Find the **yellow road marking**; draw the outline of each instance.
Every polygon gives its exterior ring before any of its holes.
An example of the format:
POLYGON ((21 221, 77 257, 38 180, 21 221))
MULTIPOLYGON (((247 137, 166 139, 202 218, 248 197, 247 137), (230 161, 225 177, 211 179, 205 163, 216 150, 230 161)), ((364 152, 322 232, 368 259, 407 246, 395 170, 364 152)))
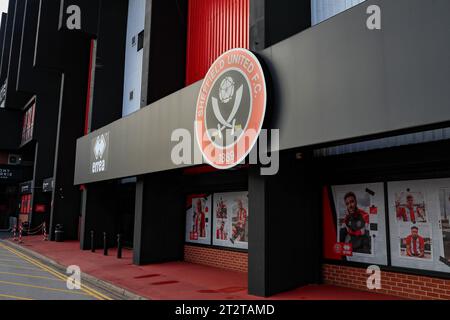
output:
POLYGON ((20 300, 31 300, 29 301, 34 300, 30 298, 20 297, 9 295, 4 294, 0 294, 0 297, 11 298, 11 299, 20 300))
MULTIPOLYGON (((16 255, 21 258, 33 264, 55 276, 60 279, 64 281, 67 281, 68 277, 50 268, 36 260, 32 258, 27 256, 20 252, 10 247, 0 243, 0 246, 16 255)), ((82 284, 81 286, 81 290, 96 298, 100 300, 112 300, 111 298, 87 286, 82 284)))
POLYGON ((42 272, 42 270, 40 269, 35 268, 23 267, 19 265, 0 264, 0 267, 13 268, 17 269, 30 270, 42 272))
MULTIPOLYGON (((0 244, 3 247, 19 257, 37 266, 41 269, 49 273, 66 282, 68 278, 67 276, 63 275, 62 275, 58 272, 46 266, 35 260, 8 246, 6 246, 2 244, 0 244)), ((82 286, 81 290, 92 296, 97 299, 102 300, 104 299, 92 293, 87 290, 82 286)))
POLYGON ((30 278, 39 279, 43 279, 57 281, 62 281, 64 280, 47 277, 41 276, 36 276, 25 274, 21 274, 9 272, 0 272, 0 275, 4 274, 5 275, 9 275, 21 277, 30 278))
MULTIPOLYGON (((54 270, 29 257, 25 256, 21 257, 26 260, 29 259, 31 263, 35 264, 43 270, 46 271, 51 274, 65 282, 67 282, 67 281, 69 277, 54 270)), ((81 290, 99 300, 113 300, 108 297, 84 285, 81 285, 81 290)), ((20 255, 22 253, 18 252, 14 254, 16 254, 20 255)), ((15 249, 10 248, 13 250, 15 249)))
POLYGON ((89 294, 84 293, 75 291, 73 290, 64 289, 52 288, 43 286, 33 285, 23 283, 4 281, 0 280, 0 283, 8 285, 33 288, 47 290, 47 291, 51 291, 62 292, 71 294, 82 295, 88 296, 89 294))

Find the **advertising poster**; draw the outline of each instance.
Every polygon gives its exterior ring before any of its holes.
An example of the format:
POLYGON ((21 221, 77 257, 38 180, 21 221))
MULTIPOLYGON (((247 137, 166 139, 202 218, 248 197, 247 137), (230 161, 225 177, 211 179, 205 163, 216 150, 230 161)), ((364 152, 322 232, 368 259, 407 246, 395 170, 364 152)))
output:
POLYGON ((387 265, 386 225, 385 216, 385 211, 384 190, 383 183, 374 183, 370 184, 346 185, 335 186, 331 187, 333 204, 332 202, 330 213, 334 218, 324 220, 334 224, 334 228, 328 228, 329 232, 335 231, 334 243, 332 243, 333 237, 325 237, 329 240, 327 246, 333 247, 334 257, 354 262, 381 264, 387 265))
POLYGON ((450 183, 450 179, 437 179, 435 180, 423 180, 392 182, 388 183, 389 211, 391 236, 391 257, 393 266, 433 271, 450 272, 449 253, 449 227, 448 218, 450 183))
POLYGON ((248 192, 239 192, 235 193, 223 193, 214 195, 214 210, 213 245, 239 249, 248 249, 248 192))
POLYGON ((410 223, 414 224, 419 223, 427 223, 427 217, 425 204, 424 195, 422 191, 412 192, 403 191, 395 194, 395 209, 397 221, 401 223, 410 223))
POLYGON ((187 198, 186 223, 186 242, 191 243, 210 245, 211 243, 211 217, 212 199, 212 195, 194 195, 187 198))
POLYGON ((399 226, 398 231, 400 240, 398 244, 400 247, 400 257, 409 259, 420 260, 433 260, 432 247, 432 233, 431 226, 427 224, 417 225, 409 225, 405 224, 399 226))
POLYGON ((450 267, 450 187, 448 188, 442 188, 440 191, 440 203, 441 221, 440 225, 442 232, 442 255, 440 258, 441 262, 442 262, 450 267))

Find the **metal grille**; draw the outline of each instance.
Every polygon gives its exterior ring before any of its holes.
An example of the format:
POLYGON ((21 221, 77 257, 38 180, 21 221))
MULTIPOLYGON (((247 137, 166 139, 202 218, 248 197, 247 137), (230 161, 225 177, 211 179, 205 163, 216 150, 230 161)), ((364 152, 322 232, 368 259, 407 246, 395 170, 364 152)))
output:
POLYGON ((211 64, 223 53, 233 48, 249 48, 249 0, 189 0, 189 19, 188 32, 187 55, 187 62, 186 85, 189 85, 203 78, 206 74, 211 64))

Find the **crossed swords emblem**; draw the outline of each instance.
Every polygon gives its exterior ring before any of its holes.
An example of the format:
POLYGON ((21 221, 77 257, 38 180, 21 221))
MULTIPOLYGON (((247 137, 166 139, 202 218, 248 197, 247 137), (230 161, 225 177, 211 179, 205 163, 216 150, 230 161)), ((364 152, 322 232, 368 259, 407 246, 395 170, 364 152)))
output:
POLYGON ((222 134, 223 130, 228 129, 226 128, 232 129, 231 134, 232 135, 236 134, 235 133, 236 118, 235 120, 236 115, 239 110, 242 101, 243 93, 243 85, 236 91, 236 97, 232 111, 229 116, 227 121, 223 116, 220 110, 219 105, 218 99, 214 97, 212 99, 212 104, 214 113, 217 119, 220 123, 218 125, 218 133, 221 140, 222 138, 222 134))

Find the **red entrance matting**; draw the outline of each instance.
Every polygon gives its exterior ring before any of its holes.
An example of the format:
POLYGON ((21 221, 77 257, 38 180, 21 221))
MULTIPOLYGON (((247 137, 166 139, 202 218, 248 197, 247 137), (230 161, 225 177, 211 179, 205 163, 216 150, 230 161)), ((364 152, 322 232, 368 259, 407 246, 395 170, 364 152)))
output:
MULTIPOLYGON (((94 253, 79 250, 79 242, 68 242, 60 243, 43 241, 41 236, 36 237, 25 237, 23 246, 49 258, 62 265, 78 265, 83 272, 144 297, 155 300, 249 300, 262 299, 247 294, 247 274, 182 262, 177 262, 143 266, 136 266, 132 264, 132 251, 124 250, 123 254, 124 258, 120 260, 115 257, 116 251, 111 249, 108 257, 103 256, 101 249, 94 253)), ((399 299, 389 296, 326 285, 322 286, 308 286, 272 297, 272 299, 301 300, 386 300, 399 299)))

